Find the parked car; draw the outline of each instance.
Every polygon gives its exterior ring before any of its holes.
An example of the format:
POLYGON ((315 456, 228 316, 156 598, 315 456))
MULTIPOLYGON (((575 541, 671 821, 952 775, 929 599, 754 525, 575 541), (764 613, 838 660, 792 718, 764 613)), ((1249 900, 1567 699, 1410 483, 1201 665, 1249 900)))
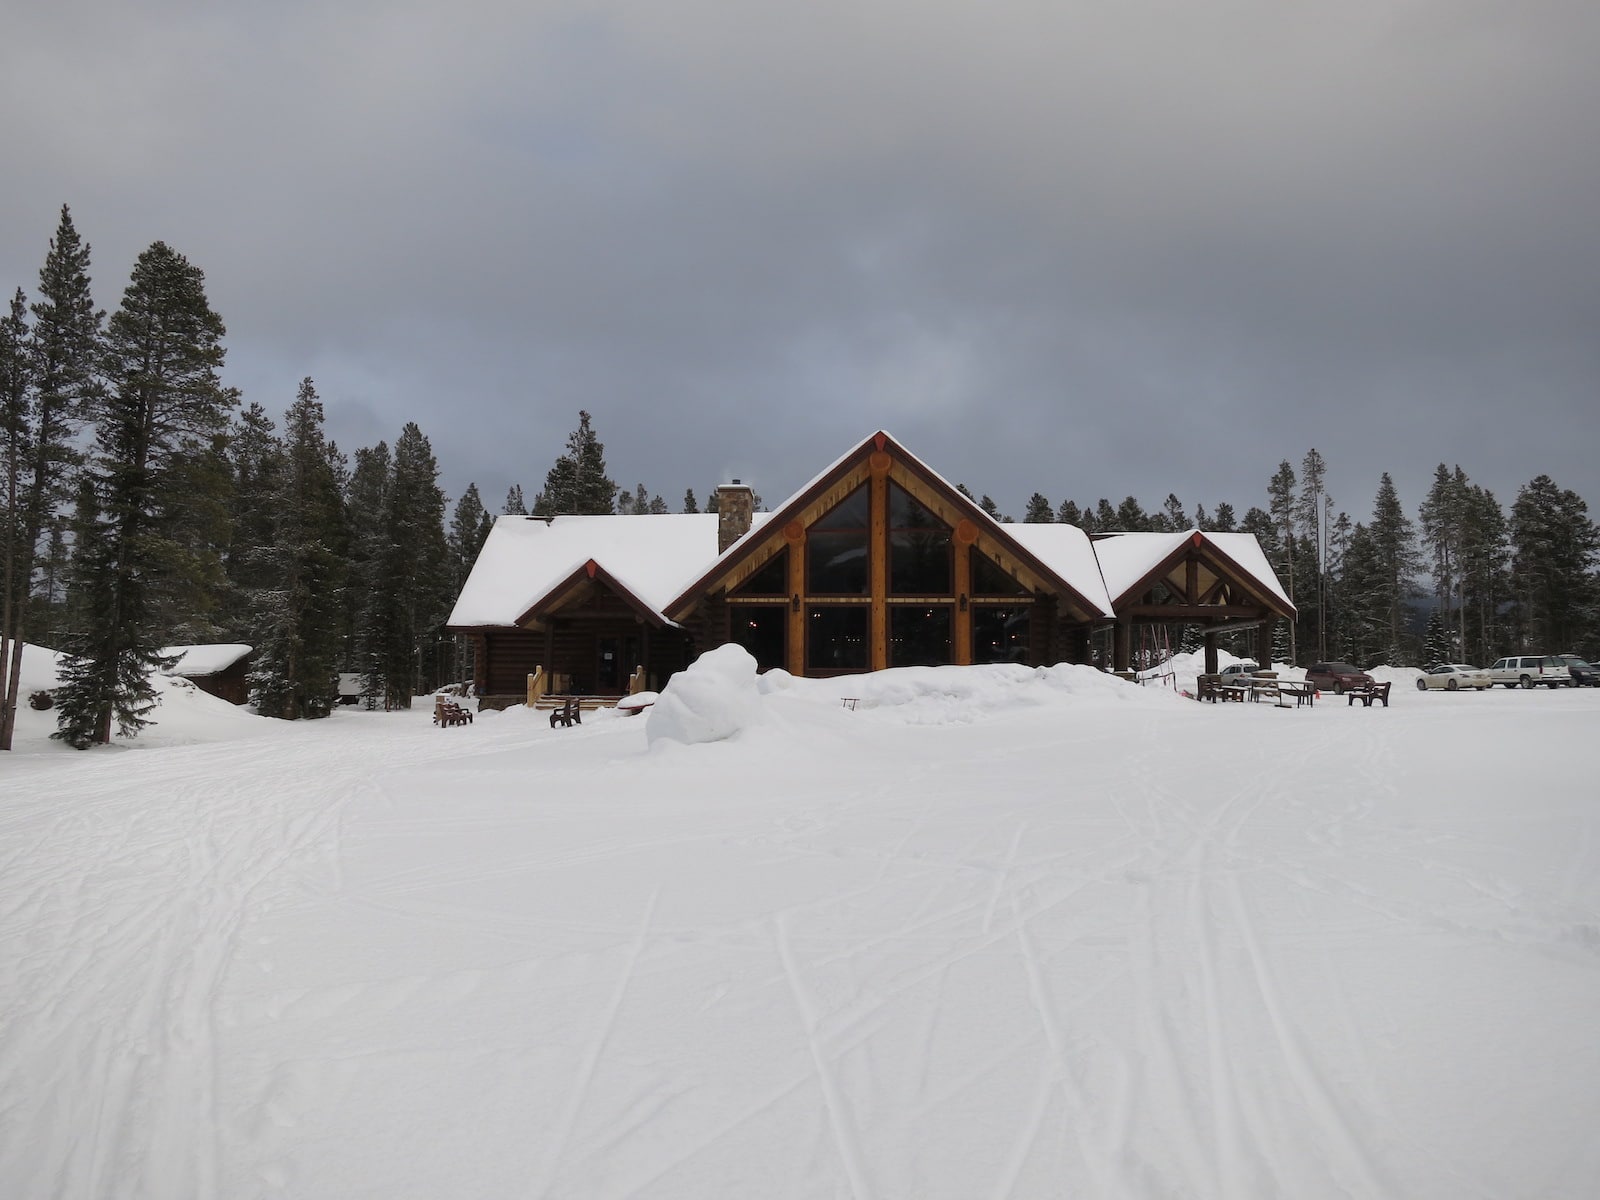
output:
POLYGON ((1468 689, 1485 690, 1493 685, 1487 670, 1464 664, 1441 664, 1428 668, 1417 681, 1418 691, 1441 690, 1454 691, 1468 689))
POLYGON ((1566 664, 1574 686, 1600 686, 1600 668, 1575 655, 1563 654, 1555 657, 1566 664))
POLYGON ((1254 660, 1244 659, 1222 668, 1220 675, 1220 682, 1226 684, 1253 677, 1260 669, 1259 665, 1254 660))
POLYGON ((1314 664, 1306 670, 1306 680, 1321 690, 1330 690, 1337 694, 1341 694, 1352 686, 1373 684, 1374 680, 1369 674, 1350 664, 1342 662, 1325 662, 1314 664))
POLYGON ((1518 687, 1527 688, 1542 685, 1552 688, 1571 685, 1573 681, 1567 665, 1554 655, 1518 655, 1499 659, 1488 668, 1492 682, 1511 688, 1518 687))

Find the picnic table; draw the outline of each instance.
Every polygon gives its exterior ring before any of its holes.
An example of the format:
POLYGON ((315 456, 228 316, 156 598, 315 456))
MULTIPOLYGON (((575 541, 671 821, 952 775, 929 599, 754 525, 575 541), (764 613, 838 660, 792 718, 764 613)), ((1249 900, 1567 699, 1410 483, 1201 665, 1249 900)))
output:
MULTIPOLYGON (((1295 707, 1313 706, 1318 693, 1316 686, 1306 681, 1278 681, 1278 692, 1281 702, 1287 697, 1293 697, 1295 701, 1295 707)), ((1286 701, 1282 706, 1287 707, 1286 701)))

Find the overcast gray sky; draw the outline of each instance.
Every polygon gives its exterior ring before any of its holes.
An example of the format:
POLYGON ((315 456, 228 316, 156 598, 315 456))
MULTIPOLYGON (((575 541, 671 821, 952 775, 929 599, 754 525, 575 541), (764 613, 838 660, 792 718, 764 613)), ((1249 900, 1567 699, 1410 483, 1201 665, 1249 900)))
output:
POLYGON ((433 442, 452 501, 474 479, 495 511, 512 481, 532 494, 586 408, 619 484, 644 483, 671 503, 737 474, 774 505, 852 443, 883 427, 941 471, 1019 515, 1030 492, 1071 499, 1259 503, 1277 462, 1321 450, 1337 506, 1364 520, 1385 469, 1413 512, 1437 463, 1458 464, 1507 503, 1540 472, 1600 507, 1600 7, 1594 0, 1263 0, 950 3, 926 0, 339 3, 62 0, 9 6, 0 38, 0 285, 32 291, 62 202, 92 249, 97 302, 113 310, 139 251, 162 238, 206 271, 211 301, 229 326, 227 380, 277 416, 310 374, 347 451, 418 422, 433 442))

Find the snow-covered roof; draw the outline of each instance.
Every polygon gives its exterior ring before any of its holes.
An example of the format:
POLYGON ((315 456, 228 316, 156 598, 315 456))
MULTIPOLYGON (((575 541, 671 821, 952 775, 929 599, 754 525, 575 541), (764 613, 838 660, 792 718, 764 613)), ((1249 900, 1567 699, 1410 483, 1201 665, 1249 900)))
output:
POLYGON ((1094 544, 1084 531, 1077 526, 1051 523, 1029 524, 1004 524, 1003 531, 1076 590, 1090 603, 1099 607, 1101 616, 1110 617, 1114 615, 1110 600, 1096 556, 1094 544))
MULTIPOLYGON (((751 530, 719 555, 716 513, 642 516, 499 517, 447 622, 453 628, 514 626, 557 593, 587 569, 591 578, 601 573, 664 624, 675 624, 670 612, 682 617, 698 600, 699 589, 718 576, 718 569, 754 549, 752 538, 774 518, 789 519, 813 498, 813 492, 874 444, 891 447, 955 499, 960 491, 883 431, 852 447, 819 472, 773 512, 753 514, 751 530)), ((1000 524, 968 500, 963 500, 980 529, 1010 541, 1082 597, 1095 617, 1113 618, 1115 601, 1195 534, 1191 532, 1120 534, 1093 541, 1079 527, 1060 524, 1000 524)), ((1252 534, 1205 534, 1199 535, 1292 613, 1293 608, 1252 534)))
POLYGON ((1097 540, 1093 544, 1107 594, 1114 602, 1164 559, 1178 549, 1191 535, 1185 532, 1171 533, 1136 533, 1118 534, 1097 540))
MULTIPOLYGON (((1196 530, 1167 533, 1117 533, 1095 540, 1093 546, 1108 595, 1113 603, 1196 534, 1196 530)), ((1204 532, 1199 535, 1268 593, 1293 610, 1293 606, 1253 534, 1204 532)))
POLYGON ((164 657, 178 656, 178 661, 164 673, 188 678, 217 674, 227 669, 252 652, 253 646, 236 643, 220 643, 165 647, 158 652, 164 657))
POLYGON ((592 560, 663 620, 662 609, 692 577, 717 557, 718 514, 713 513, 612 516, 560 516, 552 518, 502 516, 497 519, 447 622, 452 627, 510 626, 592 560))
POLYGON ((1255 535, 1247 533, 1215 533, 1209 532, 1204 535, 1207 541, 1215 545, 1217 549, 1291 609, 1295 607, 1284 590, 1275 572, 1268 561, 1255 535))

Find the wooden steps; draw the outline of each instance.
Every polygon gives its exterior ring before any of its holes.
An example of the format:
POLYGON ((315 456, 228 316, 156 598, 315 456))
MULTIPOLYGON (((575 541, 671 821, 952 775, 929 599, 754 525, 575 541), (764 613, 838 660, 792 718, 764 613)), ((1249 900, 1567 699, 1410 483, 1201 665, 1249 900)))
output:
POLYGON ((575 695, 567 694, 547 694, 538 698, 534 706, 536 711, 547 712, 563 708, 568 700, 576 700, 581 711, 588 712, 603 708, 613 708, 622 696, 575 695))

